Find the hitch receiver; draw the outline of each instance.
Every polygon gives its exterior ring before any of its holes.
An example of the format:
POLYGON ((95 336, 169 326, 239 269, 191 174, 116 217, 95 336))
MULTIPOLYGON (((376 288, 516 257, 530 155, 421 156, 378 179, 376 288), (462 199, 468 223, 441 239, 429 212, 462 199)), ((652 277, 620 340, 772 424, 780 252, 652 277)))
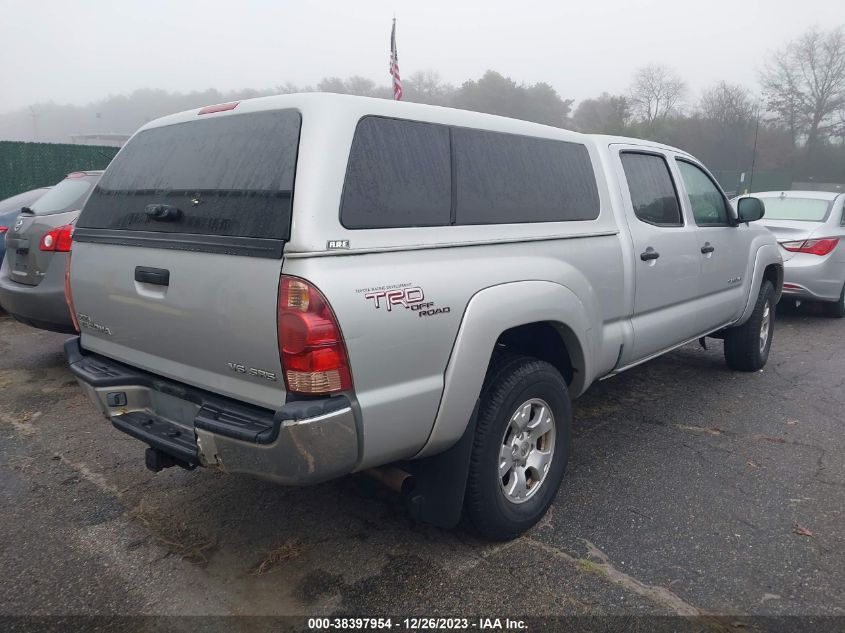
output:
POLYGON ((162 451, 154 448, 147 448, 145 451, 145 464, 148 469, 154 472, 158 472, 166 468, 177 466, 181 467, 186 470, 192 470, 196 468, 196 464, 191 464, 162 451))

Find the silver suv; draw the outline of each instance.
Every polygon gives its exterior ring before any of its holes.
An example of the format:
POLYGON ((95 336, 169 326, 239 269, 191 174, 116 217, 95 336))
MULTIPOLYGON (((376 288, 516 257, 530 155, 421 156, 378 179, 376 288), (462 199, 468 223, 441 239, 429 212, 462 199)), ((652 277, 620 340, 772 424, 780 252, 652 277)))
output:
POLYGON ((255 475, 284 484, 308 484, 367 470, 401 488, 413 516, 444 526, 455 525, 464 510, 484 536, 509 539, 533 525, 549 507, 562 480, 571 448, 571 401, 595 382, 705 335, 724 339, 727 363, 747 372, 764 366, 773 339, 773 306, 781 293, 782 263, 775 240, 767 230, 748 223, 763 216, 762 204, 748 197, 735 212, 708 171, 683 151, 639 140, 589 136, 517 120, 431 106, 328 94, 267 97, 166 116, 143 127, 116 156, 87 203, 74 231, 68 297, 82 334, 65 345, 70 366, 85 390, 114 426, 146 443, 149 468, 205 466, 255 475))

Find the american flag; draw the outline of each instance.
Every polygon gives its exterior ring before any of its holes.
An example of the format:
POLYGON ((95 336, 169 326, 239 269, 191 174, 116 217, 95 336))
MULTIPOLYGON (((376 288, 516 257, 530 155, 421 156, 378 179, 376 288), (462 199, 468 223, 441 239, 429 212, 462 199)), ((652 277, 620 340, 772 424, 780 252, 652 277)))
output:
POLYGON ((390 62, 389 71, 392 78, 394 100, 401 100, 403 95, 398 62, 398 55, 396 45, 396 21, 394 17, 391 33, 391 39, 390 62))

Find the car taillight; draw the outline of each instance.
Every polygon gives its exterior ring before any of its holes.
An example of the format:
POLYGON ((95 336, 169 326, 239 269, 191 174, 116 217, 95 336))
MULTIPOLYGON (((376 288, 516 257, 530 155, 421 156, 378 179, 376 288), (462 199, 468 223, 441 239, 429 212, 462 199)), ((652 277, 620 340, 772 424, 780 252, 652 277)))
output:
POLYGON ((80 329, 73 301, 70 283, 71 259, 72 255, 69 251, 67 258, 65 271, 64 290, 66 303, 69 309, 73 325, 76 331, 79 333, 80 329))
POLYGON ((336 318, 324 296, 314 286, 299 278, 283 275, 280 281, 277 327, 280 356, 287 388, 291 392, 313 395, 332 393, 352 389, 352 382, 346 349, 336 318))
POLYGON ((57 228, 43 235, 40 241, 39 247, 41 251, 70 252, 72 243, 73 225, 69 224, 57 228))
POLYGON ((822 238, 818 239, 812 239, 800 241, 782 242, 781 245, 787 250, 791 252, 804 253, 822 256, 829 254, 838 244, 840 238, 822 238))
POLYGON ((8 231, 8 227, 0 227, 0 234, 3 234, 7 232, 8 231))

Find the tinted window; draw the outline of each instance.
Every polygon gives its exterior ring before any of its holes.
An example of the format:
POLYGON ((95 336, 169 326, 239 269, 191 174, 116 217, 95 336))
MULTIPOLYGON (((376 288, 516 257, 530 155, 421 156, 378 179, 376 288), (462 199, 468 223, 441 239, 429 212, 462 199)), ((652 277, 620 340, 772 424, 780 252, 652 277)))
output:
POLYGON ((695 165, 684 161, 677 161, 695 219, 696 225, 726 225, 729 221, 728 204, 721 192, 708 175, 695 165))
POLYGON ((449 129, 445 126, 375 117, 365 117, 358 124, 351 148, 341 210, 341 222, 348 229, 449 225, 450 221, 451 187, 449 129))
POLYGON ((49 190, 30 205, 30 209, 37 215, 47 215, 69 211, 75 211, 81 209, 89 192, 97 181, 97 177, 72 177, 64 180, 49 190))
POLYGON ((289 235, 294 178, 300 126, 300 114, 293 109, 207 118, 142 131, 135 136, 114 159, 86 205, 78 223, 79 227, 263 238, 286 239, 289 235), (144 212, 149 205, 171 205, 182 211, 178 221, 155 221, 144 212))
POLYGON ((578 144, 538 138, 459 128, 453 128, 456 183, 456 223, 461 224, 517 223, 596 219, 599 213, 599 199, 595 177, 586 147, 578 144))
POLYGON ((649 154, 627 152, 620 154, 635 214, 640 219, 646 222, 659 225, 682 226, 682 217, 676 191, 666 161, 660 156, 649 154))

